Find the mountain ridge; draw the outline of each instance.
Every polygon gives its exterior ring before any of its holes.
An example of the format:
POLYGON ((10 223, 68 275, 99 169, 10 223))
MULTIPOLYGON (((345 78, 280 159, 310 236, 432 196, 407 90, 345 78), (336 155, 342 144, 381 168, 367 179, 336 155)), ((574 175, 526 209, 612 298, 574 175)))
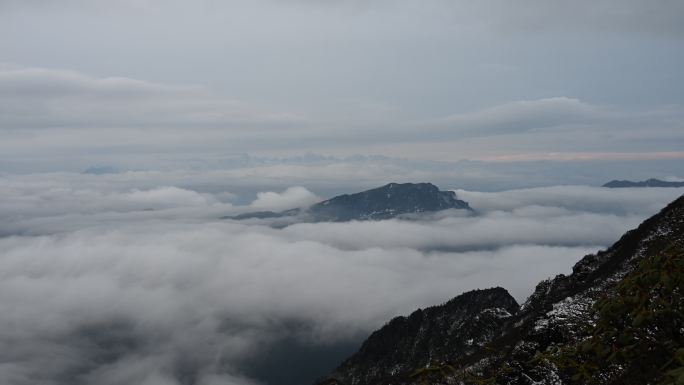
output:
MULTIPOLYGON (((627 232, 608 249, 584 256, 573 266, 572 273, 541 281, 520 308, 501 319, 497 330, 484 330, 490 338, 474 348, 463 345, 452 345, 450 354, 435 357, 434 362, 401 361, 405 366, 395 364, 400 370, 388 374, 386 370, 393 363, 356 362, 362 355, 362 349, 317 384, 360 385, 398 384, 417 385, 422 383, 441 384, 471 384, 487 382, 493 384, 562 384, 571 382, 559 368, 549 360, 536 360, 540 353, 549 354, 556 348, 577 344, 587 336, 587 325, 596 319, 595 304, 615 292, 615 287, 638 268, 642 262, 674 245, 684 250, 684 195, 634 229, 627 232)), ((415 346, 423 346, 423 354, 438 351, 443 341, 426 339, 432 343, 425 345, 425 335, 413 337, 415 346)), ((384 349, 391 352, 407 344, 402 339, 386 340, 384 349)), ((470 338, 477 339, 478 330, 470 331, 470 338)), ((472 313, 457 317, 477 316, 472 313)), ((455 316, 443 315, 442 319, 455 316)), ((605 382, 612 385, 620 382, 605 382)))
POLYGON ((382 380, 383 376, 388 376, 443 360, 456 349, 463 353, 472 353, 476 344, 489 342, 494 336, 505 320, 519 310, 519 304, 504 288, 498 287, 482 290, 478 289, 464 293, 440 305, 417 310, 407 316, 395 317, 369 337, 363 344, 357 353, 344 362, 333 375, 337 380, 352 385, 382 380), (373 361, 372 368, 363 363, 373 361), (467 318, 471 314, 476 314, 475 318, 467 318), (388 344, 393 339, 396 343, 388 344), (432 347, 437 341, 442 342, 432 347))
POLYGON ((601 186, 603 187, 612 188, 622 188, 645 187, 684 187, 684 181, 677 182, 675 181, 665 181, 653 178, 642 181, 618 180, 613 180, 601 186))

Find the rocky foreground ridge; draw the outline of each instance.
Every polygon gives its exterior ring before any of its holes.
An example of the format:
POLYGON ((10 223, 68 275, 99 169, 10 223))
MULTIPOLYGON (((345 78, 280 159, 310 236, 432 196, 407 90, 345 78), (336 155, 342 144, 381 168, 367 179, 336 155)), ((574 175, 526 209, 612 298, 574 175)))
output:
POLYGON ((541 282, 521 307, 503 288, 472 291, 461 295, 442 305, 415 312, 409 316, 396 318, 370 336, 358 351, 328 376, 318 381, 317 385, 462 384, 553 385, 568 384, 642 385, 647 384, 684 384, 684 196, 680 198, 627 234, 607 250, 586 256, 576 263, 570 275, 561 275, 541 282))

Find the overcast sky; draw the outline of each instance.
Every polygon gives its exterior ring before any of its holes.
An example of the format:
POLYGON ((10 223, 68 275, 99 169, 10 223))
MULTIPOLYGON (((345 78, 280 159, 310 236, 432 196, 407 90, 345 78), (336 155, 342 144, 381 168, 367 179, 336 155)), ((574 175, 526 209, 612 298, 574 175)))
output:
POLYGON ((237 154, 289 156, 309 152, 340 156, 359 154, 446 161, 473 159, 504 161, 602 159, 684 159, 684 73, 684 3, 676 0, 651 1, 615 0, 564 2, 533 0, 518 1, 309 0, 87 1, 0 0, 0 171, 37 171, 135 163, 140 168, 159 167, 159 157, 210 160, 237 154))

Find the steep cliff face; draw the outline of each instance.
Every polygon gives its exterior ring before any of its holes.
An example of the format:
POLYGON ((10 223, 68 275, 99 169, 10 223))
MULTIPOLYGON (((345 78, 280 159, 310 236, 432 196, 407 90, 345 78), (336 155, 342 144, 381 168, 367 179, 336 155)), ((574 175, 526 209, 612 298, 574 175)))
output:
POLYGON ((589 307, 600 297, 604 295, 627 274, 635 269, 638 263, 648 256, 654 255, 673 245, 684 243, 684 196, 669 205, 658 214, 642 223, 637 229, 629 231, 617 242, 607 250, 586 256, 574 265, 572 275, 559 275, 552 279, 543 281, 538 284, 534 292, 523 305, 517 322, 534 325, 530 332, 534 335, 553 330, 557 333, 562 330, 564 335, 572 335, 573 325, 572 320, 575 313, 581 318, 589 307))
POLYGON ((502 287, 468 292, 451 300, 445 304, 416 311, 407 317, 397 317, 369 337, 357 353, 348 359, 332 374, 331 378, 350 385, 369 384, 376 383, 396 375, 405 374, 417 368, 449 362, 455 354, 470 354, 497 336, 506 320, 516 313, 519 306, 513 297, 502 287))
MULTIPOLYGON (((572 274, 559 276, 541 282, 519 310, 514 306, 505 307, 487 295, 467 293, 449 302, 468 303, 469 306, 437 307, 389 324, 371 336, 358 353, 343 364, 325 381, 332 383, 352 385, 391 384, 473 384, 486 380, 491 384, 563 384, 575 382, 552 360, 538 358, 565 348, 572 347, 587 338, 603 315, 594 308, 597 301, 621 295, 615 287, 636 274, 641 274, 642 263, 674 247, 684 250, 684 197, 681 197, 635 229, 627 233, 609 249, 582 258, 573 268, 572 274), (430 325, 430 333, 417 333, 421 328, 416 325, 430 325)), ((500 300, 505 297, 503 289, 497 288, 485 293, 499 293, 500 300)), ((684 334, 676 327, 674 334, 684 334)), ((684 341, 684 335, 673 336, 684 341)))
POLYGON ((476 355, 462 363, 481 376, 489 376, 497 380, 493 383, 512 384, 534 383, 539 384, 553 384, 570 383, 557 366, 551 362, 534 360, 538 353, 571 346, 586 338, 600 316, 594 306, 598 300, 616 296, 615 287, 638 268, 643 261, 653 258, 673 247, 684 248, 684 197, 680 197, 654 216, 642 223, 638 228, 627 233, 609 249, 582 258, 574 267, 571 276, 559 275, 552 279, 541 282, 522 307, 513 324, 509 325, 502 338, 495 343, 497 353, 478 361, 476 355))

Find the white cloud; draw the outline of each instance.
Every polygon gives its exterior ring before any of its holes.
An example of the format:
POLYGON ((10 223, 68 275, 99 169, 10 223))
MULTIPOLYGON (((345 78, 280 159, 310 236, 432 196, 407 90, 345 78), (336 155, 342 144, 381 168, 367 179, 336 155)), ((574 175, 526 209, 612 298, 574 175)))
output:
POLYGON ((281 193, 273 192, 259 192, 256 199, 249 205, 256 210, 281 211, 289 209, 306 207, 318 202, 322 200, 321 199, 305 188, 300 186, 293 186, 295 187, 290 187, 281 193))
POLYGON ((654 214, 668 203, 684 193, 684 189, 648 188, 642 190, 626 189, 613 189, 583 186, 554 186, 550 187, 512 190, 493 193, 457 190, 457 194, 470 203, 475 208, 486 212, 520 210, 525 207, 534 206, 540 206, 548 208, 559 208, 572 211, 596 214, 635 215, 641 216, 654 214))
MULTIPOLYGON (((47 384, 56 379, 71 384, 76 374, 87 383, 177 383, 180 377, 207 384, 250 384, 244 373, 245 363, 268 355, 268 347, 292 337, 309 346, 333 345, 369 333, 393 316, 442 302, 466 290, 500 285, 509 289, 518 300, 523 300, 538 280, 569 270, 580 257, 616 240, 621 234, 683 192, 677 189, 643 189, 617 190, 572 186, 486 193, 458 190, 459 197, 470 201, 479 216, 442 215, 428 220, 301 224, 280 229, 217 218, 225 213, 254 208, 229 206, 209 194, 153 182, 168 178, 169 174, 147 174, 138 178, 117 174, 95 176, 63 174, 58 183, 48 175, 4 177, 0 190, 4 234, 16 234, 0 238, 0 340, 14 347, 0 352, 0 382, 19 384, 47 384), (138 211, 153 205, 154 211, 138 211)), ((313 198, 305 188, 290 188, 279 194, 262 194, 256 201, 272 208, 313 198)))
MULTIPOLYGON (((501 249, 458 253, 439 252, 425 253, 415 250, 374 247, 348 251, 322 242, 292 239, 277 230, 226 223, 210 223, 199 225, 172 225, 156 222, 109 230, 82 230, 58 236, 0 238, 2 306, 5 310, 0 317, 3 336, 23 348, 2 353, 3 362, 27 362, 31 372, 56 377, 60 371, 77 368, 81 359, 96 354, 88 346, 101 338, 114 344, 131 340, 135 342, 113 362, 86 369, 91 382, 102 383, 104 376, 116 375, 136 383, 140 375, 158 371, 171 377, 165 368, 175 365, 174 360, 198 360, 187 364, 202 374, 230 373, 238 363, 262 353, 254 347, 268 345, 289 332, 308 340, 334 343, 374 329, 394 315, 445 300, 465 290, 502 284, 508 286, 519 298, 530 290, 529 282, 569 268, 572 259, 593 249, 584 247, 507 246, 501 249), (50 366, 39 365, 55 350, 58 357, 50 366), (140 372, 126 360, 140 356, 140 372), (289 331, 281 326, 290 321, 303 327, 289 331), (216 354, 221 354, 221 365, 214 365, 216 354), (538 268, 529 272, 530 264, 538 268)), ((392 222, 387 222, 388 231, 404 235, 392 222)))

